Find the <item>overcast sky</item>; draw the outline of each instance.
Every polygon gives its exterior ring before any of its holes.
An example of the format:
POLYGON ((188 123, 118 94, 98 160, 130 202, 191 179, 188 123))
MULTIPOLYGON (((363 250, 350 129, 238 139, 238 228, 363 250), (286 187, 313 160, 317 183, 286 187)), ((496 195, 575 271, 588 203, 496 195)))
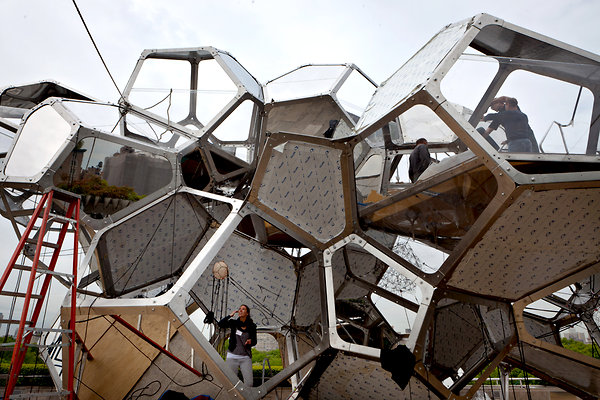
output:
MULTIPOLYGON (((166 48, 212 46, 229 52, 252 74, 263 83, 300 65, 310 63, 355 63, 375 81, 379 83, 386 79, 445 25, 485 12, 512 23, 595 53, 600 53, 600 31, 597 20, 600 13, 600 2, 595 0, 495 1, 360 1, 215 0, 173 1, 143 0, 128 1, 106 0, 101 1, 79 0, 78 5, 107 64, 122 90, 142 50, 150 48, 166 48)), ((52 79, 102 100, 118 102, 118 95, 98 57, 71 0, 0 0, 0 23, 2 27, 0 73, 0 87, 29 83, 45 79, 52 79)), ((3 239, 0 243, 0 266, 6 264, 15 245, 14 236, 6 220, 1 220, 0 229, 3 239)))

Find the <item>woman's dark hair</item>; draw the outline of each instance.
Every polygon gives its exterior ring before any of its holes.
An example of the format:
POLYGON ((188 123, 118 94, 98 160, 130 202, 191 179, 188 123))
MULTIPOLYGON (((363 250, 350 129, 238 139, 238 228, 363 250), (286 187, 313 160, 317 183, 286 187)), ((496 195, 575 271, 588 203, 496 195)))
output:
POLYGON ((248 317, 250 317, 250 308, 245 304, 241 304, 240 307, 243 306, 246 308, 248 313, 248 317))

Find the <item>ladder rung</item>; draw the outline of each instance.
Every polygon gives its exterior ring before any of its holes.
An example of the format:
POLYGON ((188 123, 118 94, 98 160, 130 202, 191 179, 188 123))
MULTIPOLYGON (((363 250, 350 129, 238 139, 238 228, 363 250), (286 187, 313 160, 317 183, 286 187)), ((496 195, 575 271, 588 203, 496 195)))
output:
POLYGON ((30 343, 25 345, 28 347, 47 348, 64 347, 68 347, 71 345, 68 343, 60 343, 47 345, 45 344, 38 344, 30 343))
MULTIPOLYGON (((0 323, 5 324, 10 324, 8 325, 15 324, 20 324, 21 322, 20 320, 8 319, 0 319, 0 323)), ((26 324, 30 324, 33 322, 31 321, 25 321, 26 324)))
MULTIPOLYGON (((56 249, 59 249, 59 245, 55 243, 46 242, 42 242, 42 246, 48 247, 56 249)), ((38 241, 34 239, 27 239, 26 242, 30 244, 37 245, 38 241)))
MULTIPOLYGON (((15 292, 7 291, 0 291, 0 295, 4 295, 14 297, 20 297, 24 298, 26 297, 26 293, 15 292)), ((31 294, 31 298, 39 299, 43 299, 43 296, 38 294, 31 294)))
POLYGON ((51 332, 66 333, 70 333, 73 331, 66 329, 47 328, 35 327, 26 327, 25 329, 26 331, 45 332, 51 332))
MULTIPOLYGON (((51 271, 47 269, 40 266, 38 266, 37 270, 36 268, 36 273, 45 274, 56 276, 61 276, 67 279, 71 279, 75 276, 72 274, 55 271, 51 271)), ((26 271, 31 271, 32 267, 26 265, 16 264, 12 267, 15 269, 26 271)))
POLYGON ((50 213, 50 218, 55 221, 66 223, 70 223, 75 224, 78 222, 74 219, 65 217, 65 216, 60 215, 52 213, 50 213))
POLYGON ((47 392, 29 393, 17 394, 13 394, 9 397, 12 399, 28 399, 36 397, 58 397, 65 396, 69 394, 69 391, 62 391, 60 392, 47 392))

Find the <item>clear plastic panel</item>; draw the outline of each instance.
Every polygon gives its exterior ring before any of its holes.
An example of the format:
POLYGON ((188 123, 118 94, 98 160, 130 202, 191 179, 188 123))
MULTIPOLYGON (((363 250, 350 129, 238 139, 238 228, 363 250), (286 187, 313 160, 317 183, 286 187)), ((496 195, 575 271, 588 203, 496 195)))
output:
POLYGON ((170 141, 174 135, 172 129, 168 129, 162 126, 153 123, 136 115, 131 114, 127 114, 125 118, 127 129, 131 133, 145 137, 154 142, 158 142, 165 143, 170 141))
POLYGON ((382 173, 383 163, 383 157, 378 154, 372 154, 366 161, 362 166, 356 173, 356 179, 362 178, 366 178, 379 175, 382 173))
POLYGON ((469 47, 459 58, 457 62, 452 66, 441 82, 441 90, 447 100, 474 110, 487 89, 490 83, 498 71, 499 63, 495 58, 486 56, 473 48, 469 47))
POLYGON ((60 148, 64 146, 71 133, 72 126, 50 106, 46 105, 37 110, 28 117, 20 132, 6 165, 5 171, 5 175, 13 177, 31 177, 41 172, 51 161, 56 155, 60 148))
POLYGON ((84 206, 84 211, 94 218, 103 218, 121 209, 168 184, 172 178, 172 168, 170 162, 164 157, 100 139, 88 137, 79 141, 75 149, 54 175, 54 184, 58 187, 82 195, 84 206))
POLYGON ((225 53, 219 53, 222 59, 246 88, 251 95, 262 101, 263 101, 263 96, 262 87, 250 73, 234 59, 229 55, 225 53))
POLYGON ((340 77, 347 67, 343 65, 323 65, 321 66, 308 66, 302 67, 270 82, 266 85, 267 102, 274 101, 283 101, 293 99, 311 97, 330 93, 335 83, 340 77))
POLYGON ((107 133, 119 134, 119 121, 121 117, 118 105, 102 104, 93 102, 75 101, 71 101, 63 100, 62 104, 69 110, 71 110, 84 126, 107 133))
POLYGON ((209 122, 236 96, 238 90, 236 85, 219 65, 216 60, 205 60, 200 63, 198 67, 198 83, 196 113, 197 117, 204 126, 209 122))
POLYGON ((215 137, 223 141, 243 141, 248 139, 252 117, 252 115, 255 105, 252 101, 246 100, 241 104, 212 132, 215 137))
POLYGON ((337 93, 337 97, 341 104, 348 113, 356 117, 356 121, 361 116, 369 102, 377 86, 374 85, 357 70, 353 70, 350 75, 345 81, 337 93))
POLYGON ((431 142, 450 143, 456 139, 456 135, 429 107, 422 105, 416 105, 408 110, 399 117, 403 139, 405 143, 414 143, 420 138, 424 138, 431 142))
POLYGON ((176 122, 182 120, 189 114, 191 71, 191 66, 188 61, 156 59, 148 59, 144 61, 128 99, 132 104, 148 110, 166 119, 176 122))
MULTIPOLYGON (((587 88, 583 88, 578 101, 580 87, 566 82, 520 70, 510 74, 499 91, 499 96, 507 96, 517 99, 519 108, 528 118, 528 122, 543 153, 576 154, 585 154, 589 133, 593 103, 594 99, 592 94, 587 88)), ((487 110, 493 114, 493 110, 487 110)))

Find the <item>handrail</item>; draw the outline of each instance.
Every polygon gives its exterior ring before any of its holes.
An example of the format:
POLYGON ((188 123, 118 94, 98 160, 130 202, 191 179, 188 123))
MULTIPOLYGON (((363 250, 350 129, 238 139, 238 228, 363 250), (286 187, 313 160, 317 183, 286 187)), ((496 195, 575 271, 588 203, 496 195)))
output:
POLYGON ((542 146, 552 127, 555 123, 557 125, 560 132, 560 134, 566 154, 569 154, 568 148, 566 142, 564 135, 564 132, 562 128, 568 127, 574 125, 574 120, 580 99, 583 87, 580 86, 578 94, 570 122, 567 124, 562 124, 556 121, 553 121, 548 128, 539 144, 540 152, 544 153, 543 146, 542 146))

